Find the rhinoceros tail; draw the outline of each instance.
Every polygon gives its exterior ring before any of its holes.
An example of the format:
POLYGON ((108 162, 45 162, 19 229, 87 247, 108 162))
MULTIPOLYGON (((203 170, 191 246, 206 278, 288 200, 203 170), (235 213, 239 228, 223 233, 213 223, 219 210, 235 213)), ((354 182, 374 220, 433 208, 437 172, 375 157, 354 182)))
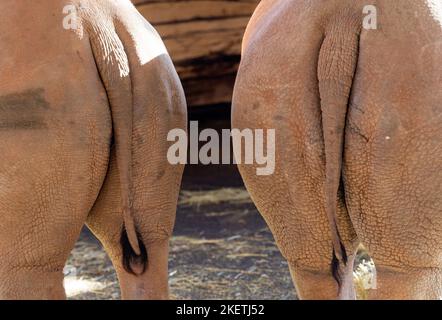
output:
POLYGON ((123 266, 126 272, 133 274, 133 275, 142 274, 146 271, 148 262, 148 256, 146 248, 143 243, 140 235, 137 231, 137 238, 140 245, 140 254, 137 254, 130 243, 127 231, 123 225, 121 234, 120 243, 122 248, 123 262, 123 266), (137 272, 134 271, 133 266, 138 266, 142 269, 137 272))
POLYGON ((347 254, 339 233, 337 220, 338 192, 341 178, 346 120, 350 95, 358 59, 360 28, 350 28, 346 25, 339 26, 333 24, 330 28, 326 30, 319 56, 318 67, 318 75, 323 134, 325 153, 325 209, 329 223, 333 250, 332 255, 332 274, 341 287, 341 268, 347 265, 347 254))
POLYGON ((88 32, 93 53, 99 74, 106 91, 109 103, 113 129, 113 135, 115 143, 116 159, 119 176, 122 214, 124 224, 121 233, 121 242, 123 254, 123 265, 127 272, 135 274, 133 266, 137 265, 138 269, 146 270, 147 260, 147 252, 136 227, 133 205, 132 146, 133 122, 133 92, 133 88, 130 70, 130 62, 124 46, 118 35, 112 22, 108 22, 108 25, 88 25, 88 32))

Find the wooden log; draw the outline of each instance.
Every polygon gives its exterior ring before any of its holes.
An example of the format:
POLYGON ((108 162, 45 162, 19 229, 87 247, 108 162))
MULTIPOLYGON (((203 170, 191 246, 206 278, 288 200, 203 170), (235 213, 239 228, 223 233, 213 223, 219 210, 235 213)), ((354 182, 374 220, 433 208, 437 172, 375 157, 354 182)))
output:
POLYGON ((174 62, 184 86, 189 106, 200 106, 216 104, 229 103, 231 99, 236 72, 239 64, 241 43, 245 28, 259 0, 132 0, 141 13, 158 31, 162 37, 174 62))

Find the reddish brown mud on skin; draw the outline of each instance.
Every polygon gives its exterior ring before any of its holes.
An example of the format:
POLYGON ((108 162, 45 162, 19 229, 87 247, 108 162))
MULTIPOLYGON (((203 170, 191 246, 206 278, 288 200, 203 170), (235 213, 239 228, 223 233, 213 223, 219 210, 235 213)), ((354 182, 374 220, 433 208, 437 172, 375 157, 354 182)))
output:
MULTIPOLYGON (((121 187, 118 169, 110 166, 109 160, 113 154, 111 143, 113 124, 108 96, 99 73, 90 42, 90 38, 100 38, 105 45, 121 41, 113 23, 117 19, 124 22, 124 28, 138 31, 131 40, 144 43, 152 30, 128 0, 82 1, 94 7, 100 14, 97 23, 108 29, 83 30, 83 34, 63 28, 64 7, 80 1, 46 0, 43 5, 34 1, 24 3, 11 0, 2 0, 0 10, 4 16, 0 21, 0 29, 4 31, 0 39, 0 89, 1 103, 0 120, 4 119, 4 126, 15 129, 1 129, 0 176, 1 185, 0 192, 0 253, 2 260, 0 267, 0 298, 33 299, 64 298, 62 280, 65 261, 86 220, 93 231, 97 234, 109 253, 120 277, 123 298, 167 298, 167 244, 172 231, 182 167, 169 165, 160 155, 167 155, 166 132, 173 128, 185 128, 185 100, 179 80, 169 58, 141 65, 136 59, 130 69, 132 75, 136 75, 143 86, 129 93, 117 84, 111 90, 115 96, 123 97, 119 112, 124 115, 126 108, 132 108, 130 94, 137 102, 133 130, 128 129, 126 147, 133 156, 134 204, 137 227, 145 243, 149 243, 149 254, 152 258, 146 273, 138 277, 128 274, 122 267, 120 237, 123 224, 121 187), (164 167, 165 173, 155 185, 150 181, 164 167), (37 123, 46 124, 46 130, 28 130, 15 128, 38 127, 37 123), (142 296, 135 289, 143 285, 148 288, 142 296), (106 183, 112 170, 116 182, 106 183), (97 205, 107 189, 111 195, 97 205), (182 111, 167 115, 165 109, 182 111), (170 99, 172 89, 178 99, 170 99), (160 235, 154 233, 158 230, 168 230, 160 235), (161 245, 149 242, 162 241, 161 245)), ((111 81, 121 78, 120 69, 110 61, 103 62, 109 55, 135 52, 139 47, 127 40, 125 50, 118 50, 114 47, 104 47, 107 55, 97 54, 98 62, 106 67, 102 70, 111 81)), ((152 42, 148 41, 142 53, 152 56, 152 42)), ((126 83, 134 80, 126 75, 126 83)))
MULTIPOLYGON (((288 260, 301 298, 337 298, 329 267, 332 238, 326 227, 330 225, 323 204, 327 203, 329 220, 336 225, 334 239, 338 229, 348 253, 360 239, 369 249, 378 268, 378 289, 372 291, 371 298, 440 298, 442 290, 439 279, 442 275, 442 264, 436 259, 442 251, 440 170, 442 155, 440 147, 441 135, 440 107, 441 95, 441 58, 442 9, 429 0, 375 1, 378 17, 378 29, 362 29, 359 44, 357 37, 361 27, 364 7, 369 4, 362 0, 298 1, 263 0, 251 20, 244 39, 243 56, 235 89, 233 105, 233 126, 240 128, 255 127, 276 128, 280 143, 277 147, 277 167, 273 178, 255 177, 252 167, 240 166, 241 173, 257 206, 266 219, 284 256, 288 260), (356 25, 348 19, 347 10, 361 16, 356 25), (340 178, 343 188, 334 211, 336 193, 340 178), (261 112, 250 112, 256 102, 266 106, 261 112), (328 180, 329 187, 326 196, 324 183, 328 180), (280 121, 279 115, 285 115, 288 120, 280 121)), ((346 278, 352 278, 349 267, 346 278)))

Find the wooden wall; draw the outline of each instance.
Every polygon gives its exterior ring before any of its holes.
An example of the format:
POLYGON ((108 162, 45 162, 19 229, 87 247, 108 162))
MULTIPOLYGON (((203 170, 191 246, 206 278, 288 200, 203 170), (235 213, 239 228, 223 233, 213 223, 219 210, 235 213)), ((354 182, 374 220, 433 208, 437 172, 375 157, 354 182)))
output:
POLYGON ((203 106, 230 102, 236 73, 240 58, 240 50, 242 38, 245 28, 259 0, 132 0, 138 9, 146 18, 160 33, 171 55, 181 79, 187 96, 189 106, 203 106))

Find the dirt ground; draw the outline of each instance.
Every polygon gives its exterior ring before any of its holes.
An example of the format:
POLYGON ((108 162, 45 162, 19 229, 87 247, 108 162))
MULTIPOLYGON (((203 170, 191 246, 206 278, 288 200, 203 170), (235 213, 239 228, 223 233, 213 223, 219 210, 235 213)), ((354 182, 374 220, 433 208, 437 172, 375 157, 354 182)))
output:
MULTIPOLYGON (((170 281, 171 297, 175 299, 296 299, 296 295, 289 272, 287 263, 279 253, 269 229, 251 201, 235 166, 223 165, 219 166, 187 166, 184 176, 178 210, 174 235, 171 241, 170 268, 170 281)), ((66 276, 65 287, 69 299, 116 299, 120 297, 116 276, 108 258, 98 242, 89 231, 85 229, 75 247, 65 269, 66 276)), ((372 267, 369 261, 358 266, 355 271, 358 286, 370 286, 372 267)), ((209 125, 215 128, 227 127, 225 121, 215 122, 211 120, 209 125)), ((369 260, 365 254, 361 254, 359 261, 369 260)), ((199 123, 203 126, 210 126, 203 120, 199 123)), ((225 115, 221 114, 219 119, 226 119, 225 115)))

